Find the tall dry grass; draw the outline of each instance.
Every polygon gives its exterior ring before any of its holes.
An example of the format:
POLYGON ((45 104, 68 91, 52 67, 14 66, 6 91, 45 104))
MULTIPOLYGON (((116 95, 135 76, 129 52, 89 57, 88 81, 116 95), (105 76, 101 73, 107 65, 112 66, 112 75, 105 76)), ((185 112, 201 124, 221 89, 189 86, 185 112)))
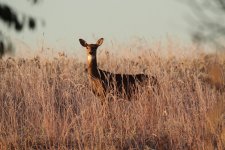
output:
POLYGON ((0 60, 0 149, 147 149, 225 149, 225 124, 224 117, 225 113, 224 92, 224 71, 225 57, 222 55, 208 55, 204 54, 193 57, 178 57, 171 55, 163 56, 152 51, 146 51, 138 56, 125 58, 113 57, 108 52, 104 53, 98 58, 100 67, 112 72, 127 73, 132 73, 143 72, 157 76, 160 86, 160 90, 159 94, 155 94, 148 85, 144 87, 139 87, 138 92, 134 96, 131 101, 127 101, 112 95, 107 95, 113 99, 102 106, 100 102, 90 90, 85 71, 85 65, 77 60, 60 54, 57 58, 51 59, 39 57, 23 59, 24 58, 9 58, 4 60, 0 60))

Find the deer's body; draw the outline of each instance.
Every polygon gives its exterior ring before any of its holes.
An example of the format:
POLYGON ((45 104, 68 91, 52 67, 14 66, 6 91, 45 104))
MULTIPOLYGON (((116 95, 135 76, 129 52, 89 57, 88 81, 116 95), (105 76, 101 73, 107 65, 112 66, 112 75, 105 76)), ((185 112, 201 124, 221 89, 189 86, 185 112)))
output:
POLYGON ((157 80, 156 78, 152 76, 150 78, 148 75, 142 74, 131 75, 129 74, 116 74, 99 69, 97 65, 97 60, 96 51, 98 47, 102 44, 103 40, 103 38, 102 38, 98 40, 96 44, 87 44, 84 40, 80 39, 80 42, 82 46, 86 47, 87 51, 87 66, 88 76, 91 86, 93 93, 98 96, 102 98, 103 98, 107 95, 106 94, 112 91, 115 92, 112 94, 117 94, 127 96, 127 98, 131 98, 130 97, 134 91, 137 85, 148 81, 149 78, 152 85, 157 84, 157 80))

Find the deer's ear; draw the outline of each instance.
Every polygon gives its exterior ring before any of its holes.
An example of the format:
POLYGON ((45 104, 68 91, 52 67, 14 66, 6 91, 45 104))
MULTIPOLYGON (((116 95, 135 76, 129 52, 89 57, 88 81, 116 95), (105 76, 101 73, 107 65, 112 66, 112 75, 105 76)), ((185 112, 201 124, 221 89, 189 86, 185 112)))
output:
POLYGON ((100 38, 96 43, 98 46, 102 45, 104 39, 102 38, 100 38))
POLYGON ((88 45, 86 41, 82 39, 79 39, 80 44, 84 47, 88 47, 86 46, 88 45))

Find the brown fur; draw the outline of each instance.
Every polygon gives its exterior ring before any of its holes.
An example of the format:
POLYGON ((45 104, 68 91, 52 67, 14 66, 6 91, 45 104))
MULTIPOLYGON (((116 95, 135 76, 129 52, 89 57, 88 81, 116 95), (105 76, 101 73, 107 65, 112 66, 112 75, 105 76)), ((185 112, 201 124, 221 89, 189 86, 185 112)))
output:
POLYGON ((97 58, 96 53, 97 49, 103 42, 103 38, 102 38, 98 40, 96 44, 87 44, 83 39, 79 39, 81 45, 86 48, 88 57, 87 66, 88 64, 88 74, 89 80, 91 84, 92 90, 94 94, 102 98, 105 98, 106 94, 112 91, 113 91, 113 94, 117 94, 126 96, 129 99, 134 91, 136 86, 141 83, 145 83, 149 78, 151 85, 157 85, 158 83, 156 77, 143 74, 137 74, 133 75, 129 74, 115 74, 99 69, 97 65, 97 58))

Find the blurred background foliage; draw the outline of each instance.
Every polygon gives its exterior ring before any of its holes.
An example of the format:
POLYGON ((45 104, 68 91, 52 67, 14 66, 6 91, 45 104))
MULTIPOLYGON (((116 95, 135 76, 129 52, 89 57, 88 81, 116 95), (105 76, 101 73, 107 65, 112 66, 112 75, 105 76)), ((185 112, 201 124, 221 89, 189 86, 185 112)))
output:
MULTIPOLYGON (((37 27, 37 23, 38 19, 33 16, 29 15, 31 14, 26 14, 18 12, 17 10, 8 4, 4 4, 3 2, 0 2, 0 21, 4 24, 10 29, 8 30, 14 30, 17 32, 21 32, 26 28, 30 29, 31 30, 35 30, 37 27)), ((9 37, 2 32, 0 28, 0 59, 4 54, 8 53, 12 54, 14 51, 13 44, 9 37)), ((36 5, 42 1, 43 0, 27 0, 28 3, 30 3, 30 5, 36 5)))
POLYGON ((189 1, 191 0, 185 0, 185 4, 187 4, 190 8, 192 10, 192 14, 188 16, 188 22, 190 25, 191 31, 190 29, 190 34, 192 38, 193 41, 202 44, 208 44, 212 45, 216 47, 216 49, 223 50, 224 50, 225 46, 224 39, 225 41, 225 0, 195 0, 189 1))

